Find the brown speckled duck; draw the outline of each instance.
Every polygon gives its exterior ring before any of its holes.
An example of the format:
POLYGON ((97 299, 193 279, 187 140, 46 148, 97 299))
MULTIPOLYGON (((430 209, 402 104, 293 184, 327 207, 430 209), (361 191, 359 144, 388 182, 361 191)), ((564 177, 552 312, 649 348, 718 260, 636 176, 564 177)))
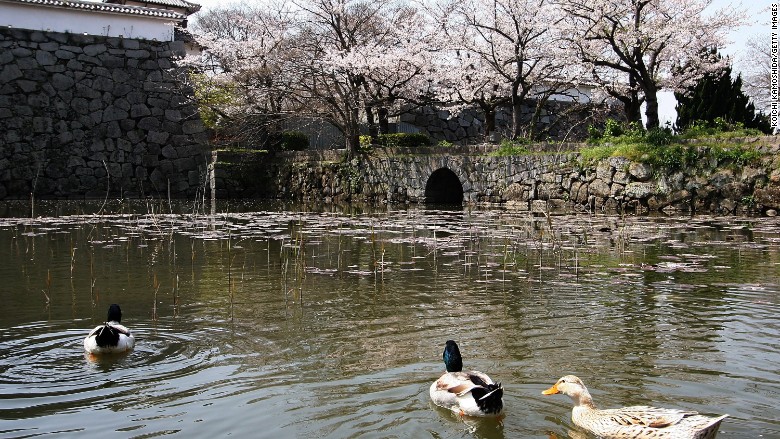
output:
POLYGON ((600 410, 595 407, 591 396, 582 381, 576 376, 568 375, 561 378, 550 388, 542 392, 544 395, 561 394, 568 395, 573 401, 572 420, 574 424, 602 438, 609 439, 659 439, 663 438, 674 439, 710 439, 715 438, 722 420, 728 416, 709 417, 690 411, 642 406, 637 406, 600 410))

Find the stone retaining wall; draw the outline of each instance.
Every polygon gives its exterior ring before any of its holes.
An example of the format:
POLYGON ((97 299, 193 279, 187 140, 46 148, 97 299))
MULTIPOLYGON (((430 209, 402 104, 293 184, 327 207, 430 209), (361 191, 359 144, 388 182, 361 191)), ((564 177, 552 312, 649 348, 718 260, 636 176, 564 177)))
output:
MULTIPOLYGON (((485 129, 484 114, 474 109, 467 109, 455 114, 445 109, 436 109, 429 107, 424 107, 400 115, 400 122, 413 126, 422 133, 427 135, 436 142, 445 141, 466 144, 485 141, 485 129)), ((587 127, 591 124, 599 125, 602 121, 592 120, 593 110, 589 105, 562 101, 549 101, 542 110, 535 128, 540 137, 556 141, 583 141, 587 136, 587 127)), ((499 107, 495 117, 495 130, 494 135, 496 139, 511 138, 512 118, 512 109, 507 107, 499 107)), ((535 109, 531 105, 523 105, 521 119, 527 124, 531 119, 535 109)))
POLYGON ((184 54, 182 42, 161 42, 65 33, 44 32, 0 27, 0 199, 39 198, 84 198, 114 196, 134 197, 138 196, 189 197, 204 188, 208 157, 204 150, 208 136, 194 106, 189 103, 172 72, 172 58, 184 54))
POLYGON ((723 214, 751 213, 776 214, 780 207, 780 137, 768 137, 742 140, 763 154, 763 160, 745 167, 725 160, 714 160, 705 147, 700 148, 698 165, 669 173, 624 158, 614 157, 586 165, 577 152, 502 157, 490 154, 496 147, 487 145, 471 148, 445 149, 441 148, 378 150, 345 162, 338 153, 289 152, 252 158, 239 154, 216 159, 218 197, 254 197, 323 202, 351 202, 422 203, 427 201, 426 186, 434 172, 446 168, 454 173, 461 185, 451 190, 462 190, 465 203, 500 203, 520 209, 557 211, 566 210, 653 212, 670 210, 700 213, 723 214))

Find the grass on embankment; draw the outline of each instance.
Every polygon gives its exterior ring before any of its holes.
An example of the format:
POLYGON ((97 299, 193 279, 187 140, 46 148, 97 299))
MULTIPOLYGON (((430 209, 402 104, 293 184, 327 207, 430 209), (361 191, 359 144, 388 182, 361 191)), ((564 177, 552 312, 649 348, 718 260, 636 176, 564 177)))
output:
POLYGON ((655 128, 647 131, 635 124, 624 125, 609 119, 603 132, 591 129, 588 141, 589 146, 579 151, 584 163, 593 163, 609 157, 624 157, 633 161, 646 163, 658 169, 664 169, 671 172, 695 165, 705 157, 715 159, 717 163, 727 163, 736 166, 744 166, 758 161, 763 155, 751 146, 739 142, 740 137, 763 136, 763 132, 753 129, 746 129, 739 124, 728 124, 720 120, 708 124, 703 122, 697 123, 678 134, 673 134, 670 129, 655 128))

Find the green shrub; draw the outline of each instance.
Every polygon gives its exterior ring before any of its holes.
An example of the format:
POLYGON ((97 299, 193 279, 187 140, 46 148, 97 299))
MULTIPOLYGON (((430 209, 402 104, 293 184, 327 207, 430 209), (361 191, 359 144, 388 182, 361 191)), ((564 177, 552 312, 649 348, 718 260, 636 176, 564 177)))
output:
POLYGON ((589 125, 587 129, 588 136, 587 141, 589 143, 595 143, 599 141, 602 137, 602 132, 597 127, 593 125, 589 125))
POLYGON ((300 151, 308 149, 309 145, 309 140, 308 136, 304 133, 297 131, 287 131, 282 133, 281 134, 281 140, 280 142, 281 150, 288 151, 300 151))
POLYGON ((618 137, 624 134, 623 124, 613 119, 608 119, 606 122, 604 131, 601 137, 603 138, 610 137, 618 137))
POLYGON ((642 125, 636 122, 628 123, 618 121, 614 119, 607 119, 603 133, 593 126, 589 126, 588 131, 588 143, 597 145, 606 143, 615 144, 638 143, 644 141, 646 133, 642 125))
POLYGON ((694 121, 686 128, 682 132, 680 136, 685 139, 691 139, 713 137, 726 139, 735 137, 752 136, 759 136, 764 134, 760 130, 753 128, 745 128, 743 123, 732 123, 719 117, 710 122, 699 120, 694 121))
POLYGON ((644 136, 647 143, 651 145, 658 146, 668 145, 672 143, 675 139, 671 129, 667 128, 651 128, 644 136))
POLYGON ((528 154, 530 151, 527 146, 532 142, 530 140, 523 138, 519 138, 514 140, 508 139, 503 139, 499 145, 499 149, 491 154, 497 156, 512 156, 528 154))
POLYGON ((367 150, 371 148, 372 142, 371 136, 367 135, 360 135, 359 138, 359 143, 361 150, 367 150))
POLYGON ((216 130, 220 129, 223 122, 223 115, 227 108, 235 104, 240 101, 238 88, 235 84, 216 81, 204 74, 190 73, 189 78, 192 84, 199 114, 204 125, 208 128, 216 130))
MULTIPOLYGON (((392 133, 390 134, 381 134, 373 139, 373 146, 395 148, 393 147, 411 148, 432 145, 432 141, 427 135, 420 133, 392 133)), ((364 144, 371 145, 371 136, 361 136, 360 138, 361 148, 364 144)))
POLYGON ((761 158, 761 154, 757 151, 740 145, 725 145, 717 144, 710 147, 710 154, 717 159, 718 163, 732 163, 739 166, 745 166, 756 162, 761 158))

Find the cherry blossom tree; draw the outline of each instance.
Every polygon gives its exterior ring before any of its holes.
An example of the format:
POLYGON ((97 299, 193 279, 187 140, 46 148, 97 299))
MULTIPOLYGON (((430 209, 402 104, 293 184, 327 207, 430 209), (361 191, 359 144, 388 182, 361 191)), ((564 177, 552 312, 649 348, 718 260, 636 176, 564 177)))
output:
POLYGON ((723 61, 716 59, 702 59, 699 55, 704 48, 723 48, 727 32, 741 24, 743 14, 731 7, 715 10, 710 13, 712 0, 596 0, 587 2, 580 0, 559 0, 567 15, 569 43, 577 49, 583 61, 592 65, 596 77, 609 78, 602 85, 614 85, 616 77, 625 82, 622 90, 616 87, 612 90, 631 100, 631 91, 637 91, 646 106, 647 128, 659 127, 658 104, 658 92, 663 89, 681 91, 694 83, 704 74, 723 67, 723 61))
POLYGON ((223 109, 226 115, 264 114, 275 120, 287 115, 320 119, 329 122, 344 134, 348 151, 353 152, 358 148, 361 123, 367 119, 377 130, 376 118, 386 130, 388 115, 399 108, 402 102, 419 96, 426 81, 421 78, 429 72, 423 33, 426 24, 416 10, 403 2, 392 0, 302 0, 290 3, 264 4, 262 10, 243 7, 230 7, 215 12, 215 16, 197 23, 194 29, 199 43, 206 48, 206 56, 188 63, 212 70, 209 79, 229 84, 232 90, 241 89, 243 93, 230 111, 223 109))
POLYGON ((421 105, 429 91, 429 79, 432 72, 430 47, 428 41, 426 17, 416 9, 406 4, 401 3, 396 5, 390 4, 382 11, 383 19, 376 22, 363 43, 350 48, 348 53, 333 58, 331 62, 344 69, 354 72, 361 80, 364 109, 364 114, 371 136, 388 132, 389 117, 397 115, 411 105, 421 105))
POLYGON ((435 101, 446 103, 449 111, 456 113, 468 108, 478 108, 483 114, 485 123, 484 134, 486 140, 491 140, 496 130, 496 115, 499 107, 510 105, 509 91, 504 81, 497 77, 496 72, 479 56, 464 49, 451 48, 450 50, 438 52, 439 56, 435 58, 437 75, 434 83, 435 101))
POLYGON ((771 78, 771 37, 767 34, 765 35, 756 35, 750 38, 747 43, 747 51, 742 62, 743 70, 744 87, 746 92, 753 100, 757 109, 766 114, 770 114, 771 108, 771 96, 770 92, 771 78))
POLYGON ((233 130, 232 136, 251 137, 278 130, 281 122, 280 116, 304 105, 289 90, 296 80, 287 70, 296 53, 293 13, 285 4, 276 4, 275 7, 228 6, 212 10, 199 17, 192 29, 197 42, 206 50, 202 55, 190 56, 182 60, 181 64, 194 67, 203 74, 192 77, 197 80, 196 88, 213 96, 220 92, 231 99, 200 99, 200 106, 210 106, 209 111, 220 115, 233 130))
POLYGON ((376 110, 383 118, 388 108, 396 104, 399 98, 414 96, 425 71, 425 53, 420 44, 420 30, 412 27, 419 22, 415 11, 405 3, 391 0, 314 0, 296 5, 304 12, 301 34, 307 38, 299 40, 310 61, 300 86, 329 120, 345 134, 347 150, 353 153, 359 146, 360 123, 364 114, 371 122, 376 110))
POLYGON ((562 20, 561 8, 549 0, 455 0, 440 9, 445 32, 451 38, 458 65, 449 77, 449 82, 454 88, 450 95, 456 94, 464 102, 477 104, 486 112, 489 126, 490 116, 498 105, 508 103, 512 109, 512 138, 524 136, 534 139, 537 120, 545 103, 552 96, 573 88, 582 74, 577 61, 561 37, 559 24, 562 20), (529 121, 523 120, 522 107, 530 101, 537 103, 529 121))

